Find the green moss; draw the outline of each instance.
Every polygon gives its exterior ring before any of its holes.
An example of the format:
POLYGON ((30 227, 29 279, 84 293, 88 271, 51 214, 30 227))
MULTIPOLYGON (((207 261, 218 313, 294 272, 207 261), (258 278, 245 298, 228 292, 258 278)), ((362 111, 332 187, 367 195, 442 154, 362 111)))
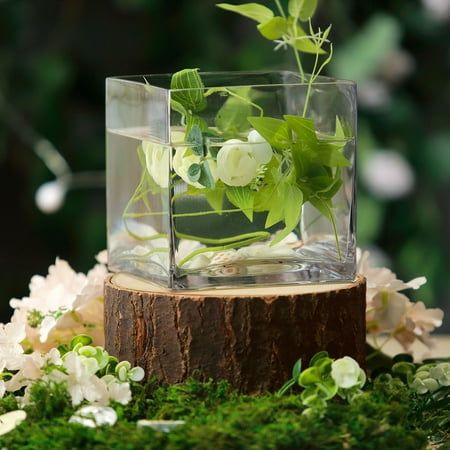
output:
MULTIPOLYGON (((153 381, 144 386, 135 386, 133 400, 128 406, 115 405, 120 418, 116 426, 91 429, 66 422, 73 410, 63 389, 56 385, 49 388, 42 384, 31 392, 35 405, 27 407, 29 418, 14 431, 0 438, 0 446, 9 450, 112 449, 131 450, 138 449, 191 450, 283 450, 296 449, 315 450, 354 449, 363 450, 390 449, 417 450, 426 448, 429 429, 421 429, 416 399, 399 379, 388 382, 377 381, 350 405, 337 401, 331 402, 324 417, 320 418, 302 415, 303 407, 297 394, 281 397, 271 394, 256 396, 239 395, 225 382, 202 382, 191 380, 183 384, 172 386, 161 386, 153 381), (168 434, 137 428, 136 420, 142 418, 184 419, 188 423, 168 434)), ((0 411, 12 410, 17 407, 10 396, 0 400, 0 411)))

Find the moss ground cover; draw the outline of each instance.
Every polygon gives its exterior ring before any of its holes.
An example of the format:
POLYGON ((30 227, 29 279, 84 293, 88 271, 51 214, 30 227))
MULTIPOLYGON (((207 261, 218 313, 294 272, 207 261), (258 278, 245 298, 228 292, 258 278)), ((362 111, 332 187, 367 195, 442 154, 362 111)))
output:
MULTIPOLYGON (((291 395, 281 396, 270 394, 255 396, 238 395, 226 382, 200 382, 193 379, 183 384, 163 387, 152 380, 144 386, 134 386, 133 401, 126 406, 114 405, 120 419, 114 427, 86 428, 77 424, 69 424, 68 419, 73 412, 67 393, 61 386, 48 387, 38 383, 31 392, 33 403, 26 407, 28 419, 10 433, 0 437, 0 447, 11 450, 66 449, 165 449, 176 450, 199 449, 271 449, 361 449, 426 449, 431 438, 445 449, 449 448, 450 427, 448 406, 424 409, 425 401, 410 390, 401 380, 383 375, 367 386, 366 390, 350 404, 337 400, 330 402, 323 417, 302 414, 304 407, 298 394, 294 391, 291 395), (137 428, 136 421, 141 418, 186 420, 186 424, 168 433, 156 432, 149 428, 137 428)), ((16 400, 9 396, 0 400, 0 414, 17 408, 16 400)))

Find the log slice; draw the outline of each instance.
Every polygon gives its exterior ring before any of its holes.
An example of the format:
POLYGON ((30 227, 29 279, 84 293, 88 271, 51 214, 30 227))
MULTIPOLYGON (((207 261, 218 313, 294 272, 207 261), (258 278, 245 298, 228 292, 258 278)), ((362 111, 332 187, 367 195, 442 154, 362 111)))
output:
POLYGON ((366 290, 365 279, 360 276, 352 283, 258 287, 248 287, 240 289, 217 289, 193 291, 170 290, 126 274, 118 273, 107 277, 105 284, 105 347, 110 354, 144 368, 148 376, 156 376, 160 381, 172 384, 184 381, 194 373, 200 373, 203 378, 227 379, 242 393, 256 393, 276 390, 290 377, 293 364, 300 356, 306 364, 317 351, 327 350, 332 357, 352 356, 364 367, 366 330, 365 324, 366 290))

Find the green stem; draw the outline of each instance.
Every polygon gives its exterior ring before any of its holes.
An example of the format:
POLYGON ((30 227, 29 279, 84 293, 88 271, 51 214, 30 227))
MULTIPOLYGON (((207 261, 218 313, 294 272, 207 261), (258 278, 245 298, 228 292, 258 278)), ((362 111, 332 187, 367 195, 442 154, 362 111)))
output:
POLYGON ((286 18, 286 15, 284 11, 280 2, 280 0, 275 0, 275 2, 280 14, 283 18, 286 18))
POLYGON ((259 240, 266 239, 270 237, 270 233, 262 231, 242 234, 237 236, 233 236, 224 238, 206 238, 199 236, 190 235, 176 231, 176 236, 181 239, 185 239, 197 241, 206 244, 225 244, 239 242, 250 239, 255 239, 259 240))
POLYGON ((299 54, 299 51, 294 47, 292 47, 296 60, 299 71, 301 77, 301 81, 304 82, 305 78, 304 71, 301 62, 299 54))
POLYGON ((306 96, 303 112, 303 117, 306 117, 306 114, 310 98, 312 86, 314 79, 314 75, 316 71, 318 62, 318 54, 316 51, 315 60, 315 61, 312 73, 308 82, 308 86, 306 96))
POLYGON ((329 212, 330 220, 332 224, 334 234, 335 238, 338 255, 340 261, 342 262, 342 255, 340 246, 339 237, 337 232, 337 228, 335 218, 333 212, 327 203, 328 202, 324 202, 325 206, 329 212))
POLYGON ((207 247, 198 249, 192 252, 188 255, 178 262, 178 267, 182 267, 187 262, 196 256, 203 253, 222 251, 235 248, 240 248, 261 240, 266 238, 270 236, 270 233, 266 232, 267 233, 263 232, 259 233, 251 233, 254 234, 258 234, 261 236, 256 236, 252 238, 237 242, 225 245, 213 247, 207 247))

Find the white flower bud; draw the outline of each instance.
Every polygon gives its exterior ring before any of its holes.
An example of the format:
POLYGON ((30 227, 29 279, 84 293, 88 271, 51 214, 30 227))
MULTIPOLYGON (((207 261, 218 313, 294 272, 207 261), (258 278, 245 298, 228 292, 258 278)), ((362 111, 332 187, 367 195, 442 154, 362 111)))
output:
POLYGON ((269 163, 272 158, 273 153, 272 148, 268 142, 260 135, 258 131, 253 130, 248 133, 248 142, 253 144, 251 147, 254 157, 259 164, 265 164, 269 163))
POLYGON ((251 145, 237 139, 230 139, 224 143, 223 147, 219 151, 217 155, 217 172, 220 179, 229 186, 247 186, 257 174, 259 165, 253 154, 251 145))
POLYGON ((169 184, 169 155, 170 153, 168 148, 156 143, 146 141, 142 141, 142 148, 145 156, 147 169, 149 174, 158 185, 163 188, 168 188, 169 184))
POLYGON ((338 359, 332 363, 331 370, 331 376, 339 388, 347 389, 356 386, 362 387, 365 382, 365 375, 357 362, 351 357, 345 356, 345 357, 338 359))

